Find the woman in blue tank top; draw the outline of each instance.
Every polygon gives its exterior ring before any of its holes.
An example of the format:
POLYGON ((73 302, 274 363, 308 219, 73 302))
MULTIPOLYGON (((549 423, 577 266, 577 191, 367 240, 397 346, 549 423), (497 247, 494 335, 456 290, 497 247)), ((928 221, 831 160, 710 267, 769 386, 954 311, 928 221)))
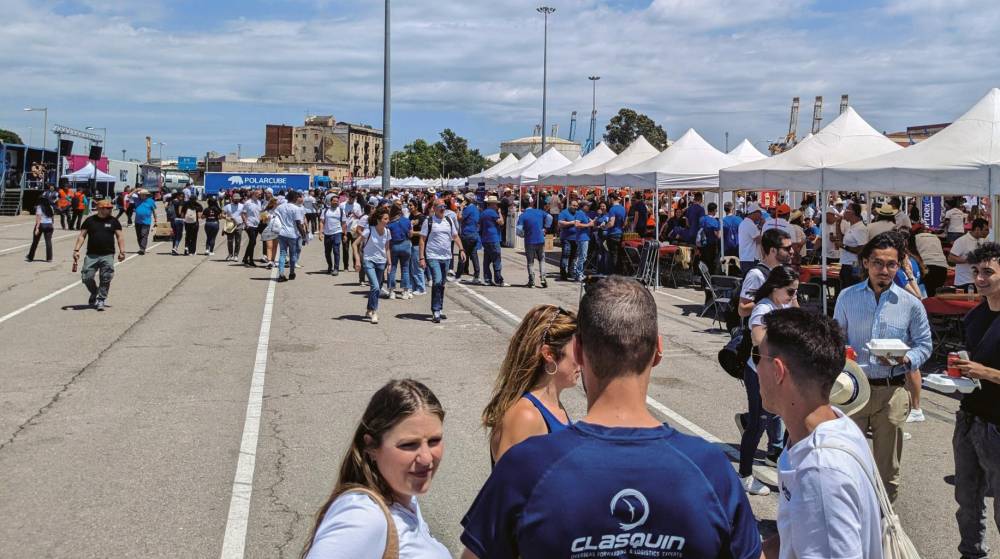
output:
POLYGON ((491 463, 495 463, 510 448, 528 438, 565 429, 571 421, 560 401, 560 395, 563 390, 576 385, 579 373, 570 342, 576 332, 576 317, 574 313, 552 305, 539 305, 530 310, 524 318, 511 340, 490 400, 482 415, 483 426, 489 430, 491 463))

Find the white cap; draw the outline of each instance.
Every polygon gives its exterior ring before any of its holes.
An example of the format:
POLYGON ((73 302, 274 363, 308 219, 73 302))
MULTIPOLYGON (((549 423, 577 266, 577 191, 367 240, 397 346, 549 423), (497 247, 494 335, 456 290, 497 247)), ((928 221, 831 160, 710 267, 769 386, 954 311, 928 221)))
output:
POLYGON ((749 202, 747 209, 747 215, 757 212, 761 211, 761 208, 759 204, 755 202, 751 202, 750 204, 749 202))

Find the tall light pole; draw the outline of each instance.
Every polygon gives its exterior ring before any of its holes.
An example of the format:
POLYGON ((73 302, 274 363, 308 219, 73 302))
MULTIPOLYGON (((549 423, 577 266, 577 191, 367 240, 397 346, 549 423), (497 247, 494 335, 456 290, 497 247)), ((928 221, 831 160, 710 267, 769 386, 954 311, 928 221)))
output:
POLYGON ((543 57, 543 94, 541 136, 541 153, 544 154, 546 150, 546 128, 547 124, 546 119, 547 91, 547 19, 549 15, 555 12, 555 8, 543 6, 536 9, 538 12, 543 14, 544 18, 544 34, 543 57))
POLYGON ((384 15, 384 67, 383 90, 383 141, 382 189, 384 193, 390 189, 391 181, 391 108, 390 37, 390 0, 385 0, 384 15))
POLYGON ((725 150, 727 154, 729 151, 729 133, 727 130, 725 133, 725 150))
POLYGON ((589 76, 588 79, 592 82, 593 88, 592 107, 592 111, 589 134, 586 148, 588 152, 595 148, 596 141, 596 118, 597 114, 596 107, 596 82, 601 79, 600 76, 589 76))
POLYGON ((23 111, 30 112, 40 111, 44 113, 43 122, 43 151, 47 146, 47 107, 41 107, 37 108, 33 107, 25 107, 23 111))
POLYGON ((127 161, 126 156, 126 149, 122 149, 122 161, 127 161))

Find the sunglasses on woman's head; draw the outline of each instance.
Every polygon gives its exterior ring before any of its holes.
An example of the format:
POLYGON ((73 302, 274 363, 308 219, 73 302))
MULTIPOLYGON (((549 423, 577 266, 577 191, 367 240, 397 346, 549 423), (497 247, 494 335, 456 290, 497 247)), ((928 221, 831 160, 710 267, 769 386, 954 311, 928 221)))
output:
POLYGON ((561 315, 568 316, 571 314, 560 306, 553 315, 550 319, 543 333, 543 344, 550 344, 549 331, 557 318, 561 315))

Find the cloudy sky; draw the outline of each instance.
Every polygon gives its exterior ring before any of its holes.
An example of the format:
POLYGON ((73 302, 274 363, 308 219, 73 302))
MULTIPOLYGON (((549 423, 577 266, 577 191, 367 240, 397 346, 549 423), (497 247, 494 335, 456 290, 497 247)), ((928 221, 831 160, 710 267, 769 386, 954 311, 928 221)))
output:
MULTIPOLYGON (((824 95, 826 123, 837 114, 840 93, 850 93, 851 103, 876 129, 892 131, 911 125, 951 121, 1000 81, 996 32, 1000 27, 1000 3, 995 0, 545 0, 557 10, 549 24, 549 119, 566 136, 572 110, 580 114, 578 141, 586 138, 591 100, 590 75, 598 75, 598 130, 623 105, 650 114, 674 139, 691 126, 721 149, 728 130, 732 147, 745 136, 762 146, 785 133, 791 96, 803 97, 800 134, 808 132, 814 95, 824 95)), ((41 113, 22 112, 24 106, 48 106, 50 124, 107 127, 110 152, 139 158, 147 135, 165 143, 164 157, 234 151, 240 143, 244 154, 262 154, 265 123, 299 124, 305 114, 333 114, 337 119, 381 126, 383 11, 379 0, 0 0, 4 21, 0 35, 0 125, 40 143, 41 113)), ((393 5, 393 148, 451 127, 486 153, 496 152, 501 140, 528 135, 541 116, 542 16, 534 11, 542 0, 396 0, 393 5)))

